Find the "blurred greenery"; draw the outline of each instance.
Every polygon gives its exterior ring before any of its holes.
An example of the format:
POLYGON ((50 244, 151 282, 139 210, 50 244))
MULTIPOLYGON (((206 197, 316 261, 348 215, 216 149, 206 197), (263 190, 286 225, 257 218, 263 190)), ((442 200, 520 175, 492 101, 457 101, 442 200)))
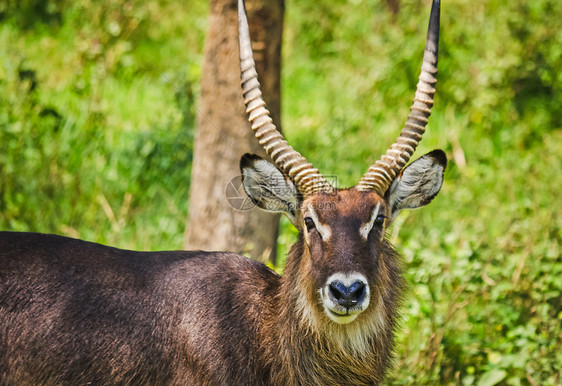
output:
MULTIPOLYGON (((562 2, 555 0, 515 1, 486 0, 449 0, 442 3, 439 83, 434 112, 418 155, 437 147, 446 150, 450 161, 442 191, 429 207, 400 215, 388 235, 403 255, 409 287, 398 341, 396 367, 387 380, 390 384, 559 385, 562 366, 562 211, 558 194, 562 185, 562 2)), ((181 249, 186 213, 196 111, 190 102, 197 100, 208 5, 205 1, 29 0, 0 0, 0 229, 59 233, 131 249, 181 249)), ((417 80, 429 10, 429 1, 401 1, 398 14, 389 14, 386 2, 378 0, 287 0, 286 5, 283 81, 283 127, 291 143, 326 174, 337 175, 340 186, 351 186, 395 139, 406 118, 417 80)), ((284 220, 278 246, 283 255, 295 238, 295 230, 284 220)))

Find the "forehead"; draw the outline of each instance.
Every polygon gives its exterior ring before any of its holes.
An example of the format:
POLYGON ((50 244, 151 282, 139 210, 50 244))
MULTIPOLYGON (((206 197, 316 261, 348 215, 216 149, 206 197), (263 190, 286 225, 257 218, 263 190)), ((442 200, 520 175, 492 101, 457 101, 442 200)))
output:
POLYGON ((338 219, 355 219, 363 223, 369 221, 371 217, 373 209, 380 203, 380 213, 385 213, 385 208, 384 201, 377 193, 371 192, 361 192, 353 189, 338 190, 334 193, 328 194, 317 194, 305 199, 302 212, 306 213, 309 207, 312 207, 321 221, 325 223, 329 223, 338 219))

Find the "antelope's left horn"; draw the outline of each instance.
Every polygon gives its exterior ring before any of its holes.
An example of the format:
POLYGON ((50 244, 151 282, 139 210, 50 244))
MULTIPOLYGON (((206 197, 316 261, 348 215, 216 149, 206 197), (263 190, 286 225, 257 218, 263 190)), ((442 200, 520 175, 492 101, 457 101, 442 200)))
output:
POLYGON ((276 165, 288 176, 292 179, 298 189, 305 197, 318 192, 329 192, 334 190, 329 183, 304 157, 290 146, 275 126, 269 112, 266 108, 263 100, 252 51, 244 0, 238 0, 239 35, 241 78, 242 89, 247 113, 255 136, 276 165))
POLYGON ((391 183, 404 167, 414 152, 421 139, 430 115, 434 100, 438 58, 439 27, 440 19, 440 0, 433 0, 424 55, 414 100, 410 113, 403 129, 396 141, 381 159, 371 166, 356 186, 359 191, 375 191, 383 196, 391 183))

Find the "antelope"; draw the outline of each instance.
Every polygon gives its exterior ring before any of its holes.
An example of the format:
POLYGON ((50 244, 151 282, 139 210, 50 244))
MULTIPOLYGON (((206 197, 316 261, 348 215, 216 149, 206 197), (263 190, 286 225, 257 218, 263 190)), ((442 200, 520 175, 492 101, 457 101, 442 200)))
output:
POLYGON ((421 73, 410 115, 398 139, 353 188, 337 189, 288 144, 272 122, 261 95, 252 52, 244 2, 238 1, 242 91, 251 127, 273 163, 246 153, 240 161, 245 192, 259 208, 284 213, 300 232, 288 256, 282 277, 262 264, 233 253, 193 251, 144 252, 128 251, 56 235, 0 232, 0 384, 80 384, 307 385, 379 384, 391 363, 398 312, 404 286, 398 254, 385 238, 385 231, 401 210, 427 205, 440 191, 447 160, 442 150, 434 150, 406 166, 420 140, 431 112, 436 81, 440 7, 439 0, 433 0, 421 73))

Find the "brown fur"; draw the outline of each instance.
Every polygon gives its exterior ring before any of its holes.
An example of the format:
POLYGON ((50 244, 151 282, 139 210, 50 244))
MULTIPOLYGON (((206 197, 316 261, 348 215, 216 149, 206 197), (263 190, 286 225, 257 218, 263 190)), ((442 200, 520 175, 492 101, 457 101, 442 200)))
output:
POLYGON ((302 207, 312 204, 323 223, 332 225, 335 234, 323 249, 323 253, 319 253, 313 258, 302 236, 293 247, 287 260, 282 283, 282 290, 276 297, 273 309, 281 311, 278 317, 272 318, 272 325, 266 329, 276 333, 266 337, 265 348, 272 365, 272 383, 292 385, 303 384, 332 385, 372 384, 381 382, 389 365, 393 346, 393 335, 396 324, 397 309, 404 283, 401 276, 398 257, 390 245, 381 237, 374 237, 366 243, 358 239, 359 223, 367 221, 373 207, 383 200, 375 193, 364 193, 351 189, 339 191, 336 195, 318 195, 305 200, 302 207), (332 272, 343 269, 359 271, 367 268, 368 278, 373 288, 370 306, 349 325, 338 325, 328 318, 319 302, 318 288, 332 272), (309 309, 298 309, 299 297, 303 297, 309 309), (362 344, 355 347, 353 340, 362 339, 362 344))
POLYGON ((346 190, 333 197, 311 197, 312 202, 334 203, 330 210, 316 210, 323 221, 334 226, 333 244, 323 246, 321 257, 312 254, 302 235, 290 251, 283 278, 262 265, 234 254, 197 252, 141 252, 125 251, 82 241, 49 235, 0 232, 0 384, 40 383, 45 384, 109 383, 114 384, 250 384, 299 385, 373 384, 382 382, 391 357, 396 316, 402 285, 397 255, 379 233, 365 242, 355 237, 356 227, 343 226, 366 220, 373 205, 383 200, 375 194, 346 190), (317 281, 343 263, 363 270, 372 286, 370 306, 349 325, 338 325, 327 317, 319 301, 317 281))
POLYGON ((272 384, 283 385, 311 384, 320 385, 333 385, 372 384, 381 382, 388 367, 393 345, 393 332, 396 325, 397 306, 400 299, 400 291, 403 284, 395 254, 389 249, 389 263, 384 266, 384 271, 376 287, 380 289, 390 287, 388 291, 382 291, 381 302, 373 302, 365 312, 349 325, 337 325, 326 316, 318 301, 318 295, 313 283, 303 283, 303 277, 310 276, 310 259, 306 254, 300 259, 294 259, 304 247, 302 237, 293 248, 285 270, 284 280, 282 284, 284 290, 277 296, 273 307, 281 311, 278 317, 271 319, 271 327, 266 328, 275 333, 266 337, 265 346, 268 360, 272 363, 272 384), (280 305, 285 304, 298 304, 298 295, 305 296, 310 302, 315 323, 308 323, 297 309, 280 305), (365 340, 365 350, 358 353, 350 343, 349 337, 356 334, 365 340), (380 328, 375 326, 376 334, 368 334, 373 330, 372 325, 377 319, 376 312, 383 312, 384 325, 380 328), (304 294, 295 293, 295 288, 303 288, 304 294), (395 281, 391 282, 391 276, 395 281))

